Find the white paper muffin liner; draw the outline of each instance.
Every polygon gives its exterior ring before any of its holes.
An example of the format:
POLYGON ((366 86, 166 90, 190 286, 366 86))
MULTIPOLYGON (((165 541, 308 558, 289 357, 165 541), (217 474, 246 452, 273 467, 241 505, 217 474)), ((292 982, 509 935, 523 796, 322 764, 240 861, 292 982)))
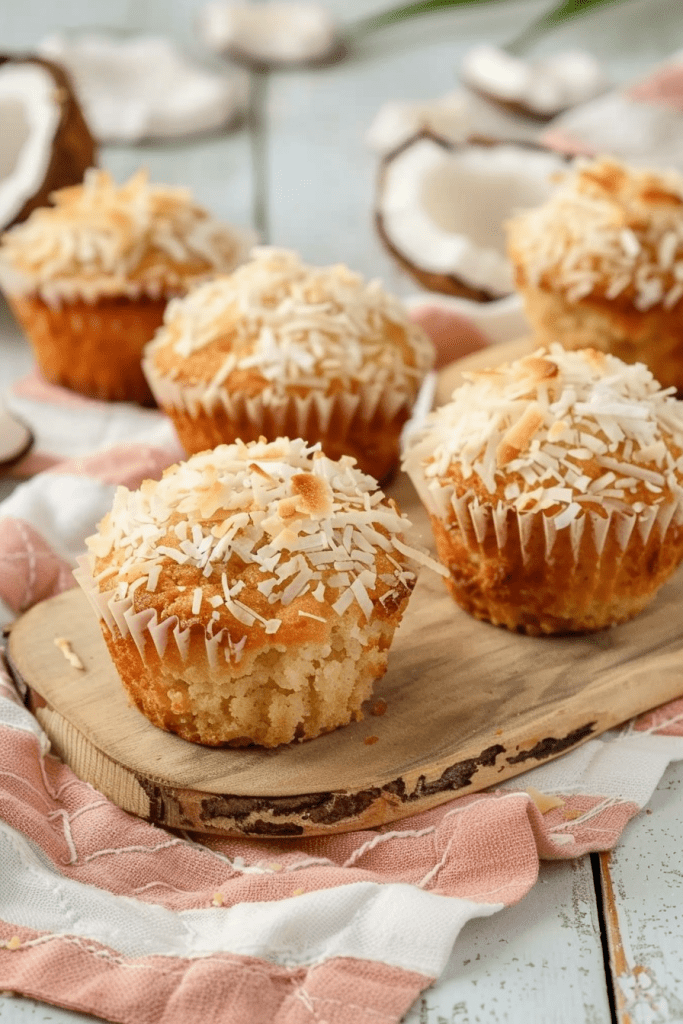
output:
POLYGON ((560 531, 568 530, 571 549, 576 569, 584 533, 590 529, 598 559, 602 556, 608 536, 613 536, 622 554, 626 551, 635 531, 644 548, 654 530, 658 531, 660 544, 665 544, 669 528, 683 525, 683 495, 673 501, 647 507, 642 512, 626 511, 605 508, 605 516, 570 505, 551 516, 543 511, 519 511, 514 505, 501 501, 494 505, 483 501, 471 491, 459 496, 452 485, 443 486, 437 479, 428 480, 414 464, 408 464, 407 471, 426 510, 447 527, 454 517, 464 538, 471 538, 477 544, 483 544, 492 524, 498 550, 503 551, 510 536, 509 512, 514 513, 522 558, 525 567, 530 564, 530 542, 533 526, 541 515, 544 534, 545 558, 550 561, 560 531))
POLYGON ((378 416, 386 422, 391 422, 404 410, 409 414, 417 395, 417 384, 414 394, 410 395, 392 385, 362 385, 357 394, 343 393, 328 395, 314 391, 305 396, 287 394, 272 386, 267 386, 257 395, 250 397, 238 392, 232 393, 222 386, 182 385, 157 372, 150 357, 145 357, 142 364, 144 373, 159 406, 168 410, 176 410, 193 418, 203 414, 210 416, 220 409, 234 422, 242 422, 245 418, 257 426, 268 417, 276 430, 281 430, 294 419, 302 437, 313 412, 321 430, 327 430, 334 412, 339 418, 340 429, 347 430, 356 416, 369 423, 378 416))
MULTIPOLYGON (((78 567, 72 574, 83 590, 100 621, 104 623, 113 635, 119 634, 123 638, 131 637, 144 664, 148 663, 147 653, 149 637, 160 660, 177 655, 184 665, 189 661, 191 627, 182 628, 177 616, 170 616, 160 621, 156 609, 145 609, 139 612, 134 612, 132 598, 115 599, 112 591, 100 591, 91 573, 90 559, 87 554, 78 558, 78 567), (169 643, 173 649, 169 653, 169 643)), ((221 650, 226 662, 240 663, 244 641, 224 644, 225 628, 210 637, 205 631, 195 628, 197 634, 203 631, 204 637, 206 663, 211 670, 216 670, 220 664, 221 650)))

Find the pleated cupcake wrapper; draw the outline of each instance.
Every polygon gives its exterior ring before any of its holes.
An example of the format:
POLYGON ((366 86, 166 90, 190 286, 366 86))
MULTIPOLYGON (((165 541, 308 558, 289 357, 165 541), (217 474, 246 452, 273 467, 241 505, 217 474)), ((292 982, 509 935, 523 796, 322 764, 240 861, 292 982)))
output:
MULTIPOLYGON (((99 620, 103 621, 112 633, 118 632, 123 638, 131 636, 142 659, 146 663, 147 637, 151 639, 160 660, 168 656, 169 642, 184 664, 189 660, 191 627, 181 628, 177 616, 170 616, 160 621, 156 609, 145 609, 139 612, 134 612, 132 598, 115 599, 112 591, 100 591, 91 573, 88 555, 78 558, 78 567, 74 572, 74 577, 85 593, 99 620)), ((236 663, 240 661, 242 644, 233 644, 228 640, 228 648, 223 642, 226 631, 224 628, 212 636, 204 635, 207 665, 214 672, 221 664, 219 655, 222 650, 236 663)))
POLYGON ((267 414, 277 431, 292 429, 288 426, 294 419, 300 436, 304 434, 313 411, 322 431, 326 431, 335 413, 341 430, 346 431, 357 417, 369 423, 378 415, 387 423, 392 422, 402 410, 410 411, 415 397, 399 390, 394 386, 363 385, 357 394, 343 393, 327 396, 315 391, 305 396, 278 394, 273 387, 267 387, 258 395, 249 397, 239 393, 233 394, 223 387, 210 388, 205 385, 182 386, 155 371, 150 358, 144 358, 142 366, 151 389, 160 407, 180 410, 190 416, 210 415, 220 408, 233 422, 241 422, 246 418, 256 426, 264 422, 267 414))
POLYGON ((568 518, 569 507, 551 516, 541 511, 519 511, 513 506, 500 501, 495 505, 485 504, 471 492, 458 497, 452 487, 442 487, 438 480, 429 481, 422 475, 414 475, 411 467, 409 474, 421 500, 430 514, 448 524, 454 515, 464 538, 473 535, 479 545, 483 543, 492 524, 499 550, 504 550, 510 533, 509 513, 512 509, 515 514, 523 564, 528 566, 530 557, 530 542, 534 524, 540 514, 543 523, 546 559, 550 559, 559 533, 568 529, 571 549, 576 564, 585 531, 590 528, 598 559, 602 556, 608 536, 613 536, 621 552, 625 552, 634 533, 638 534, 643 545, 647 544, 653 530, 657 530, 662 544, 671 525, 677 526, 683 523, 683 496, 672 502, 648 507, 642 513, 607 510, 605 517, 587 510, 568 518))

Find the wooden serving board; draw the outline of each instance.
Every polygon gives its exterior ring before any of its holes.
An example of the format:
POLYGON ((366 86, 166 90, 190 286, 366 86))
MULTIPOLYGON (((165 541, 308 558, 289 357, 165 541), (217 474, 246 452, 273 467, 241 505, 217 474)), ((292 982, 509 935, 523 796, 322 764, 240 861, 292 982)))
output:
MULTIPOLYGON (((391 650, 387 675, 378 683, 363 720, 314 740, 271 750, 202 748, 153 727, 128 701, 108 654, 93 612, 78 588, 37 605, 14 624, 7 645, 11 669, 29 687, 33 709, 57 752, 75 771, 126 810, 161 825, 204 832, 268 837, 324 834, 376 826, 412 815, 459 795, 487 788, 552 758, 635 715, 683 694, 682 570, 659 593, 654 603, 632 622, 588 636, 529 638, 474 620, 456 606, 437 574, 423 570, 391 650), (74 669, 53 641, 67 637, 86 670, 74 669), (386 714, 374 716, 370 708, 379 697, 387 702, 386 714)), ((389 489, 416 525, 416 539, 430 543, 428 522, 407 478, 402 476, 389 489)), ((516 356, 518 343, 461 362, 467 369, 516 356)))

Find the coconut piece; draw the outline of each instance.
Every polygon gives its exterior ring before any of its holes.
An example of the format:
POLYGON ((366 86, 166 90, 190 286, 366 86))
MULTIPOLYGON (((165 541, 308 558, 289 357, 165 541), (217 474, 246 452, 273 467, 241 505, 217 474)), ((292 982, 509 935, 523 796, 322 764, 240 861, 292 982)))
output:
POLYGON ((18 419, 4 406, 0 405, 0 468, 6 467, 17 461, 29 451, 34 442, 34 437, 28 426, 18 419))
POLYGON ((51 192, 62 187, 79 183, 86 169, 96 163, 96 147, 66 73, 52 62, 33 56, 19 57, 0 55, 0 124, 2 128, 2 145, 0 149, 0 231, 22 221, 37 207, 46 205, 51 192))
POLYGON ((463 90, 457 90, 432 101, 389 101, 380 107, 366 134, 366 142, 369 147, 380 154, 386 154, 402 145, 417 133, 426 129, 441 137, 453 142, 463 142, 473 130, 469 114, 467 96, 463 90))
POLYGON ((388 101, 380 107, 366 133, 365 140, 368 147, 383 156, 402 145, 419 132, 426 129, 450 142, 462 142, 472 135, 505 140, 538 143, 542 128, 538 121, 504 109, 499 105, 468 89, 460 88, 435 99, 418 101, 388 101))
POLYGON ((513 271, 506 252, 503 224, 517 209, 534 207, 544 202, 555 190, 555 178, 568 167, 564 158, 546 149, 519 143, 499 143, 478 138, 456 145, 428 131, 422 131, 385 158, 380 168, 375 216, 377 231, 390 253, 419 283, 430 290, 480 301, 498 298, 513 292, 513 271))
POLYGON ((217 52, 252 66, 266 66, 291 65, 322 61, 336 55, 340 46, 334 23, 329 13, 321 4, 300 2, 268 2, 259 4, 229 3, 218 0, 207 4, 201 9, 198 22, 198 32, 205 45, 217 52))
POLYGON ((101 34, 85 34, 71 38, 63 33, 44 38, 39 47, 40 52, 64 65, 71 75, 92 130, 102 142, 135 142, 143 139, 176 137, 194 134, 224 126, 234 117, 243 102, 243 87, 233 78, 197 67, 168 39, 151 36, 138 36, 122 39, 101 34))
POLYGON ((542 120, 547 120, 576 105, 587 101, 604 91, 609 83, 599 64, 591 54, 577 50, 567 51, 534 61, 526 61, 488 43, 474 47, 465 55, 461 70, 461 77, 464 83, 487 98, 505 107, 542 120))

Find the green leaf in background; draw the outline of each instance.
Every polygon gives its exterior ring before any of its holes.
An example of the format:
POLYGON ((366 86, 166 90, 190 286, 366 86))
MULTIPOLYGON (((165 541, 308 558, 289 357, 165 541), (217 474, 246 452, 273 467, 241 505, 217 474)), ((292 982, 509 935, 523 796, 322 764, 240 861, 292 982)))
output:
POLYGON ((422 0, 422 2, 413 2, 363 18, 347 27, 347 33, 355 38, 383 28, 418 16, 452 8, 501 2, 504 0, 422 0))
POLYGON ((622 0, 563 0, 565 1, 552 8, 532 23, 513 40, 504 47, 508 52, 519 55, 531 44, 546 33, 579 16, 586 15, 601 7, 613 6, 624 1, 622 0))
MULTIPOLYGON (((409 3, 369 16, 351 24, 347 29, 347 38, 352 41, 377 30, 419 16, 452 8, 460 8, 477 5, 500 3, 504 0, 422 0, 422 2, 409 3)), ((525 29, 513 40, 503 47, 510 53, 521 54, 528 46, 546 33, 579 16, 587 14, 598 8, 623 2, 623 0, 565 0, 546 12, 525 29)))

